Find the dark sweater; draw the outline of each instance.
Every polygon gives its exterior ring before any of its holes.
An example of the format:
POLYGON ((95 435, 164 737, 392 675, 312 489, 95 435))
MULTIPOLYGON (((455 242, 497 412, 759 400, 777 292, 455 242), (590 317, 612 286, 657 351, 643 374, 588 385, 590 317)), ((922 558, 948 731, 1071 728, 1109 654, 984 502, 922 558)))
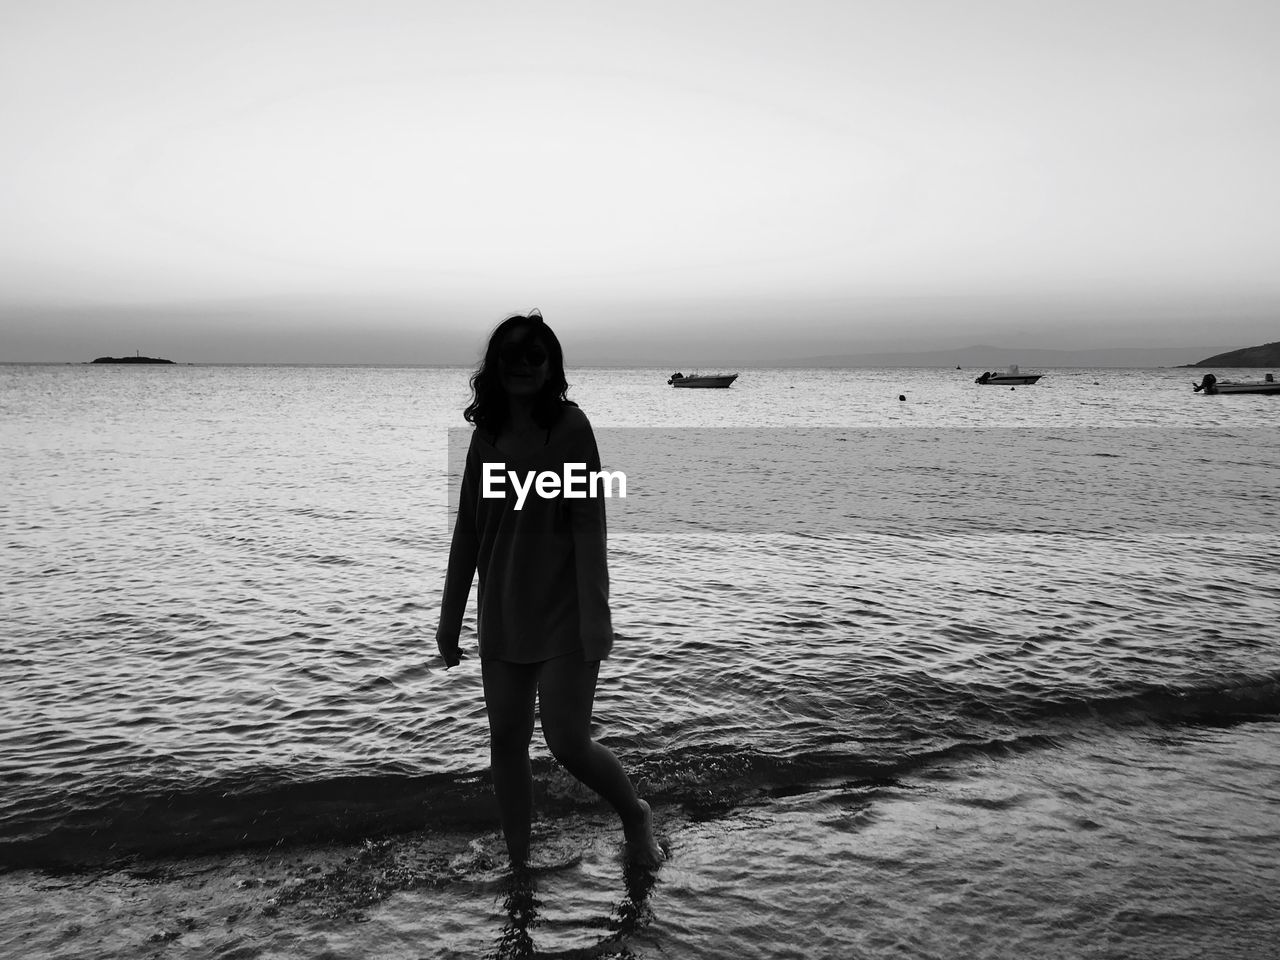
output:
POLYGON ((576 407, 565 407, 564 419, 546 445, 527 457, 511 458, 497 450, 477 429, 472 435, 463 478, 441 608, 439 635, 458 637, 473 576, 479 570, 478 629, 481 658, 531 664, 578 651, 587 662, 608 657, 613 641, 608 595, 605 507, 602 497, 575 499, 541 497, 531 487, 520 510, 515 510, 517 495, 505 471, 517 471, 523 484, 527 472, 549 471, 563 476, 565 463, 585 463, 587 472, 601 470, 598 450, 589 421, 576 407), (503 463, 503 499, 481 497, 485 462, 503 463))

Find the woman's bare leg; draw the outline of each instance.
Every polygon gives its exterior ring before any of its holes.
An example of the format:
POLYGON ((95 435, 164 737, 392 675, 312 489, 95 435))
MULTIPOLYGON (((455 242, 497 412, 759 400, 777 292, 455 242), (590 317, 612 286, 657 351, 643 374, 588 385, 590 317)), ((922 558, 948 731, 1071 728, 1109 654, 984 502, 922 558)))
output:
POLYGON ((534 723, 534 710, 538 672, 537 665, 484 660, 482 664, 482 677, 490 729, 491 771, 501 824, 513 868, 518 870, 527 864, 532 814, 532 778, 529 749, 534 723))
POLYGON ((612 805, 621 819, 631 858, 642 865, 655 866, 662 860, 662 853, 653 836, 652 817, 648 804, 640 799, 618 759, 610 750, 590 738, 590 724, 600 661, 584 662, 577 653, 548 661, 543 664, 538 680, 539 709, 544 737, 553 755, 574 776, 612 805))

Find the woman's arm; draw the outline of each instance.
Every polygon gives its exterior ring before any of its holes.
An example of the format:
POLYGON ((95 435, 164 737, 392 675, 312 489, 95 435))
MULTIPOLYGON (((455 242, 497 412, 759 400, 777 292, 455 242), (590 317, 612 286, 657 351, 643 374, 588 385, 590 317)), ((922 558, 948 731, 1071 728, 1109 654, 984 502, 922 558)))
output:
MULTIPOLYGON (((604 497, 589 496, 584 499, 567 500, 574 547, 576 580, 579 602, 580 636, 584 659, 590 661, 607 657, 614 642, 609 601, 609 578, 607 556, 607 534, 604 497)), ((602 469, 598 449, 589 421, 579 413, 582 423, 573 425, 576 435, 572 447, 572 455, 565 458, 567 462, 585 462, 588 474, 602 469)))
POLYGON ((448 668, 455 665, 461 660, 459 640, 463 618, 477 564, 479 539, 476 524, 476 502, 479 478, 473 437, 468 453, 460 490, 458 510, 453 532, 436 636, 438 649, 448 668))

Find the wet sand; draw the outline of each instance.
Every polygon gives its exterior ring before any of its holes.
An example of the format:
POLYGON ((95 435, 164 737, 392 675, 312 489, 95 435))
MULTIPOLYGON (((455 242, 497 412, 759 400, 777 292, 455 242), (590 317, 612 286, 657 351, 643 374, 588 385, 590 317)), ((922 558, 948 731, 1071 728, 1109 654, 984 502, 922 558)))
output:
POLYGON ((133 864, 113 871, 53 876, 23 871, 0 876, 0 955, 29 957, 381 958, 562 956, 803 957, 827 956, 1000 957, 1276 957, 1273 938, 1280 873, 1273 855, 1280 802, 1274 719, 1222 728, 1179 728, 1056 745, 1003 757, 950 761, 900 784, 837 784, 746 804, 707 817, 660 805, 655 812, 671 857, 655 875, 625 872, 616 822, 602 810, 539 822, 534 849, 543 866, 527 889, 514 885, 502 870, 499 835, 412 833, 372 842, 133 864))

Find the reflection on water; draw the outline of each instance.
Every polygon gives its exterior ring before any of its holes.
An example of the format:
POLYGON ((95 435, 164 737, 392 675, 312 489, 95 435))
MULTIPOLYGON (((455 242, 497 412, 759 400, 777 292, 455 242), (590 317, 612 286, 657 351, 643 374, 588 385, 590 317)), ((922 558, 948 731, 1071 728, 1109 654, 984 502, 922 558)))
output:
POLYGON ((655 919, 650 899, 660 877, 660 872, 628 863, 623 866, 624 897, 614 903, 608 916, 594 920, 590 915, 600 907, 583 904, 587 917, 559 910, 560 916, 543 917, 543 900, 538 897, 539 875, 537 871, 518 874, 509 879, 502 900, 504 923, 494 951, 485 955, 496 960, 520 960, 531 957, 589 957, 629 955, 627 944, 655 919), (580 941, 593 927, 603 932, 595 942, 582 946, 580 941))
POLYGON ((528 876, 522 876, 515 880, 503 901, 503 909, 506 915, 506 920, 494 952, 488 955, 496 960, 521 960, 533 956, 535 950, 531 929, 538 921, 538 908, 542 903, 535 896, 533 880, 528 876))

